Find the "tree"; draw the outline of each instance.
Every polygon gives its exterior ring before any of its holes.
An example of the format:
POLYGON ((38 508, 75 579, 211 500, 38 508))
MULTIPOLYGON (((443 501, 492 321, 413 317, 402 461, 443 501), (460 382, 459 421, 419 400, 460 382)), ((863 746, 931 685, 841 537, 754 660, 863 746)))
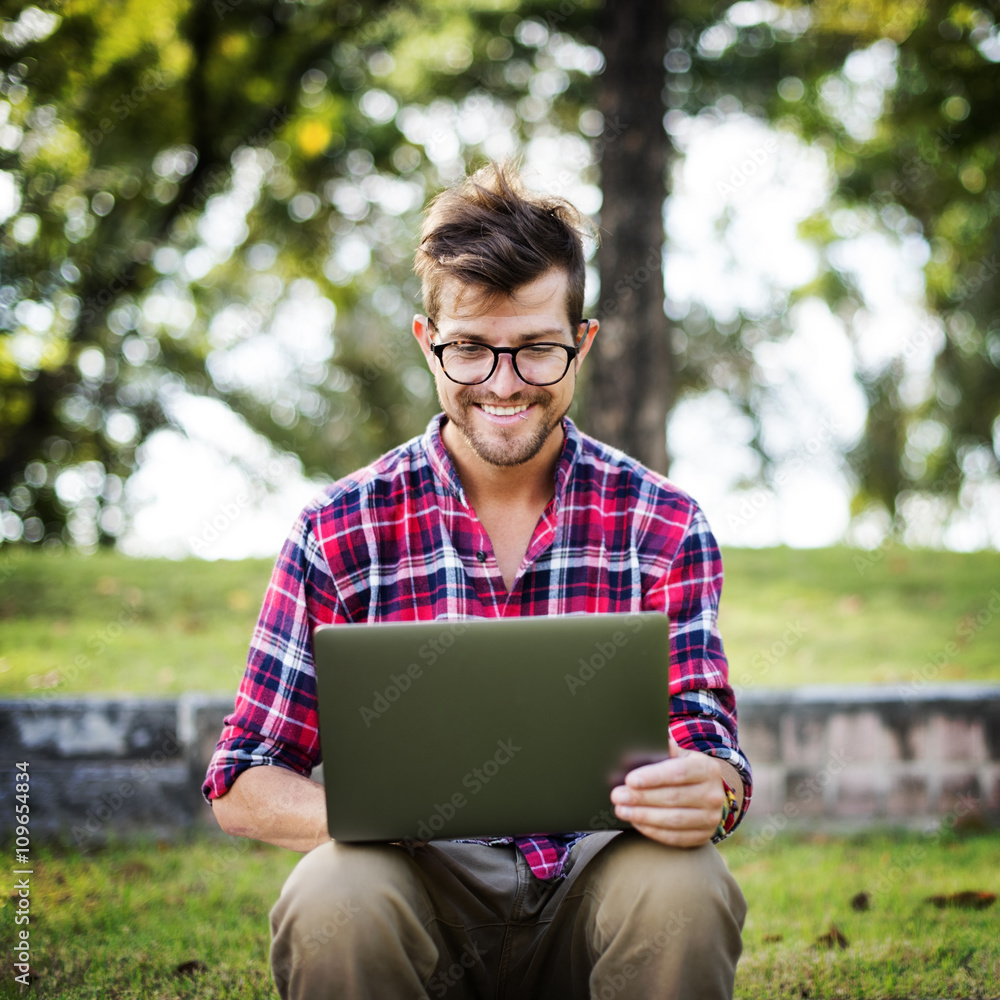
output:
POLYGON ((598 20, 606 63, 597 104, 615 136, 604 144, 601 162, 603 199, 601 217, 602 243, 600 254, 601 333, 594 343, 587 394, 588 428, 591 433, 633 455, 657 471, 667 473, 666 422, 674 391, 674 377, 667 333, 662 278, 663 228, 661 206, 665 194, 667 137, 662 125, 667 25, 666 4, 632 2, 605 5, 598 20))
POLYGON ((8 151, 0 162, 11 221, 0 243, 3 278, 0 347, 0 502, 11 538, 112 542, 123 526, 122 483, 135 467, 137 450, 155 429, 172 424, 178 395, 206 395, 222 400, 279 448, 299 455, 307 472, 336 477, 421 429, 433 408, 428 374, 407 329, 419 295, 409 267, 420 204, 462 161, 487 155, 483 118, 497 119, 514 140, 562 127, 551 98, 567 94, 562 112, 573 116, 582 83, 599 65, 566 35, 554 56, 545 46, 568 17, 555 11, 518 34, 523 18, 497 5, 370 3, 229 0, 129 6, 84 0, 69 6, 2 8, 8 151), (250 348, 270 358, 266 370, 254 371, 250 348))
MULTIPOLYGON (((895 530, 904 531, 927 496, 948 500, 952 510, 980 484, 996 477, 998 466, 997 420, 1000 416, 1000 340, 997 273, 1000 129, 997 115, 1000 50, 997 3, 821 2, 810 4, 733 4, 712 27, 697 29, 699 5, 689 5, 673 29, 691 69, 677 107, 691 116, 706 112, 727 96, 738 96, 744 110, 825 148, 838 183, 833 199, 805 228, 822 252, 820 275, 792 298, 819 294, 845 323, 855 345, 857 377, 868 399, 867 430, 847 456, 856 479, 855 513, 874 507, 886 511, 895 530), (867 356, 869 305, 851 241, 873 233, 913 254, 925 254, 927 318, 915 321, 894 356, 872 363, 867 356), (919 373, 924 363, 933 366, 926 377, 919 373)), ((745 335, 762 324, 760 317, 745 317, 727 334, 715 328, 713 355, 725 357, 733 377, 728 390, 756 420, 763 391, 745 335)), ((679 379, 684 386, 706 385, 705 374, 682 364, 679 379)), ((780 313, 769 319, 770 336, 779 339, 785 322, 780 313)))
POLYGON ((664 421, 674 401, 720 386, 759 427, 754 445, 768 458, 760 417, 770 389, 760 377, 758 344, 788 334, 784 307, 721 321, 698 305, 667 333, 658 271, 669 143, 659 123, 666 103, 668 123, 741 112, 824 148, 839 179, 834 200, 805 227, 823 254, 820 274, 792 298, 821 295, 850 328, 869 405, 868 431, 849 457, 859 485, 857 507, 880 503, 902 523, 910 499, 922 490, 956 496, 995 472, 1000 330, 996 326, 996 5, 822 0, 813 4, 737 3, 719 9, 698 0, 661 4, 384 2, 268 0, 176 0, 157 6, 75 0, 74 4, 0 5, 4 73, 0 106, 0 279, 0 516, 10 538, 112 542, 123 526, 122 486, 150 434, 176 421, 176 400, 192 393, 222 400, 279 449, 297 454, 308 474, 340 475, 422 427, 433 408, 430 380, 407 331, 419 294, 409 269, 418 211, 428 195, 472 164, 518 150, 564 168, 540 182, 553 194, 602 179, 600 336, 585 397, 586 428, 665 469, 664 421), (929 326, 912 334, 934 359, 933 382, 915 396, 913 350, 871 369, 863 360, 865 295, 842 229, 847 215, 856 229, 927 247, 929 326), (844 109, 859 92, 858 67, 874 50, 896 74, 878 93, 871 134, 858 133, 844 109))

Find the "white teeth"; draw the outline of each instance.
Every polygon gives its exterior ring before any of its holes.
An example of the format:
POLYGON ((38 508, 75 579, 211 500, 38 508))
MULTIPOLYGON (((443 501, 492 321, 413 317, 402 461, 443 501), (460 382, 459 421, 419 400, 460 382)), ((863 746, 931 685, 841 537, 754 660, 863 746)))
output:
POLYGON ((480 404, 484 411, 492 415, 513 415, 524 411, 528 409, 528 405, 510 406, 503 407, 501 406, 494 406, 486 404, 480 404))

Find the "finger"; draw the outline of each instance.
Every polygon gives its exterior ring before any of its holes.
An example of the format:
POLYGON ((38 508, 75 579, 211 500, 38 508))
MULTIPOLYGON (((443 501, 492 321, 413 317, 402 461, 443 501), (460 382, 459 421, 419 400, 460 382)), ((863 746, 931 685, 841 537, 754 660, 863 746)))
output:
POLYGON ((693 847, 710 842, 715 831, 703 827, 681 828, 660 826, 656 824, 633 823, 632 828, 643 835, 661 843, 681 847, 693 847))
POLYGON ((669 785, 691 784, 711 780, 718 780, 720 776, 717 762, 712 758, 698 752, 688 751, 683 756, 670 758, 636 768, 626 774, 624 781, 631 788, 645 788, 669 785))
POLYGON ((619 786, 612 790, 611 801, 616 804, 661 808, 675 808, 700 809, 717 816, 721 810, 724 800, 721 782, 708 781, 698 783, 675 785, 661 785, 649 788, 633 788, 629 786, 619 786))
POLYGON ((692 848, 701 846, 711 840, 711 834, 707 834, 702 831, 697 831, 666 829, 653 826, 632 824, 635 830, 650 839, 668 846, 680 848, 692 848))
POLYGON ((718 827, 718 816, 702 809, 668 808, 616 805, 615 810, 617 816, 637 827, 641 825, 678 831, 701 832, 710 837, 718 827))
POLYGON ((626 773, 624 780, 627 786, 635 788, 653 787, 662 785, 682 783, 683 768, 680 758, 669 758, 650 764, 646 764, 626 773))

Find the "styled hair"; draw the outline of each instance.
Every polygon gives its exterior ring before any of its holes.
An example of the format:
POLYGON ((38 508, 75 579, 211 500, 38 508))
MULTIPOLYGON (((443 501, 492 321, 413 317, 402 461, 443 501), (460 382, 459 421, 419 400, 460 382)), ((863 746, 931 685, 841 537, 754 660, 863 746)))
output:
POLYGON ((568 275, 567 316, 572 325, 582 318, 585 280, 584 237, 594 229, 567 200, 527 192, 513 164, 491 162, 457 185, 438 194, 427 209, 415 258, 415 272, 421 281, 424 311, 433 320, 439 313, 443 285, 449 277, 490 300, 513 296, 517 290, 558 266, 568 275))

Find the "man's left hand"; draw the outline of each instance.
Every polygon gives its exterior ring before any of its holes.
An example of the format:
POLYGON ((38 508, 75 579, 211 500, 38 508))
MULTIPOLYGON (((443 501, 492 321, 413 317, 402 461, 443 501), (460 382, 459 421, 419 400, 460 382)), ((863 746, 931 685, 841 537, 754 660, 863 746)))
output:
POLYGON ((631 823, 638 832, 663 844, 680 847, 697 847, 711 840, 721 820, 725 798, 722 767, 714 757, 700 752, 681 749, 671 738, 670 743, 671 758, 634 769, 625 776, 625 784, 613 788, 611 798, 617 817, 631 823))

